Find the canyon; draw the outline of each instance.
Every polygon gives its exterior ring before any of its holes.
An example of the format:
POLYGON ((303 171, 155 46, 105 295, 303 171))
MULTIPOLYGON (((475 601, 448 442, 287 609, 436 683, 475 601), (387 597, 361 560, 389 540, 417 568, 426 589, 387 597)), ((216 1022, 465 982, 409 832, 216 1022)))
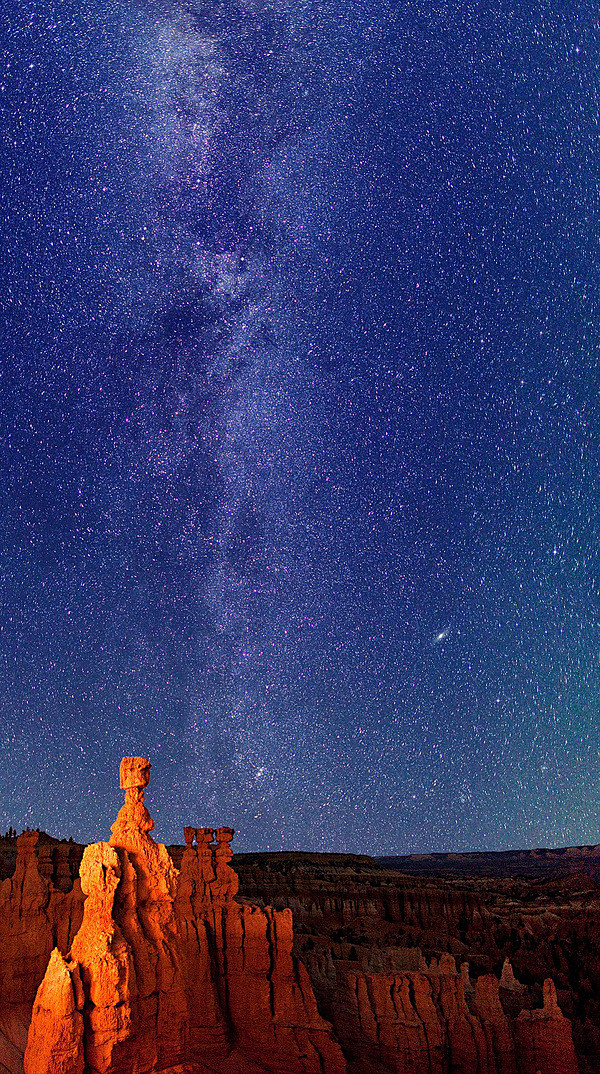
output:
POLYGON ((85 847, 30 830, 0 841, 0 1071, 9 1074, 141 1074, 164 1071, 173 1074, 379 1074, 598 1074, 600 1067, 600 854, 597 848, 378 859, 354 855, 284 853, 232 855, 233 829, 189 826, 184 830, 185 846, 166 847, 152 839, 153 823, 143 800, 151 769, 146 758, 123 758, 119 780, 126 797, 107 841, 85 847))

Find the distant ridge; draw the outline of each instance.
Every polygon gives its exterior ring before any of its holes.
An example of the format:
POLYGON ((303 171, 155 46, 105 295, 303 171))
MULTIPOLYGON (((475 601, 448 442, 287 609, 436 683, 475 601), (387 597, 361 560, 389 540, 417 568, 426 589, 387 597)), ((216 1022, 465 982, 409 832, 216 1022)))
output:
MULTIPOLYGON (((411 875, 453 877, 523 877, 546 879, 581 872, 600 880, 600 844, 553 848, 510 849, 498 851, 432 852, 414 853, 406 855, 385 855, 375 856, 342 852, 298 851, 251 851, 235 854, 235 860, 240 866, 255 859, 265 863, 271 860, 280 866, 289 860, 289 864, 315 867, 359 870, 377 867, 411 875)), ((16 836, 0 836, 0 880, 12 875, 16 860, 16 836)), ((53 846, 67 843, 84 849, 85 844, 74 844, 73 840, 59 839, 40 831, 39 843, 53 846)), ((184 845, 175 844, 167 848, 176 866, 180 866, 184 845)))
POLYGON ((600 845, 583 845, 573 847, 494 851, 429 853, 405 855, 386 855, 374 859, 381 867, 415 875, 462 876, 487 876, 492 877, 515 876, 547 878, 566 875, 578 871, 582 871, 594 876, 600 875, 600 845))

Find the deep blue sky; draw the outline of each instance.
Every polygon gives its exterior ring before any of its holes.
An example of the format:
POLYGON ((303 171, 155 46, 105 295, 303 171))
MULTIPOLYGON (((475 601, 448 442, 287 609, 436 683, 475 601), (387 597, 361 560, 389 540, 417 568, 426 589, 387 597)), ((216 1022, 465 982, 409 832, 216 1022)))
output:
POLYGON ((145 753, 154 765, 149 802, 161 841, 180 841, 182 824, 232 823, 238 847, 398 852, 600 842, 600 492, 598 390, 600 24, 594 4, 417 2, 259 0, 156 3, 12 0, 1 14, 7 61, 2 76, 2 312, 0 588, 0 828, 30 824, 86 840, 105 837, 119 803, 117 768, 121 754, 145 753))

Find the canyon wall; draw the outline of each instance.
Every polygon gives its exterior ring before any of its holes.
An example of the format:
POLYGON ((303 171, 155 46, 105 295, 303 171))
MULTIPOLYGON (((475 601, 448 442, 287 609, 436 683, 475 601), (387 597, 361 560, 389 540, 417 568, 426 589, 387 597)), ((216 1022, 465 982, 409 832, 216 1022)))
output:
MULTIPOLYGON (((532 1061, 524 1044, 525 1037, 537 1037, 541 1020, 548 1041, 567 1030, 574 1040, 577 1063, 582 1074, 600 1074, 600 886, 581 866, 590 858, 587 848, 582 856, 570 855, 575 872, 548 877, 544 857, 539 878, 530 866, 527 877, 506 875, 500 854, 493 865, 501 875, 466 877, 458 860, 458 877, 410 876, 385 867, 367 856, 303 854, 248 854, 235 857, 241 892, 256 902, 290 906, 293 910, 296 948, 306 966, 322 1013, 331 1020, 348 1056, 344 1033, 351 1033, 355 1055, 357 1034, 352 1008, 368 1000, 375 1007, 374 1022, 379 1023, 380 984, 385 977, 387 991, 402 991, 407 976, 413 990, 415 972, 427 973, 434 997, 438 995, 440 973, 449 967, 448 956, 461 971, 464 999, 471 1016, 481 1019, 481 1003, 475 999, 479 980, 495 980, 519 1069, 528 1070, 532 1061), (550 1005, 547 980, 555 986, 558 1003, 550 1005), (548 1012, 565 1014, 565 1025, 545 1024, 559 1021, 548 1012)), ((550 1059, 537 1064, 542 1072, 565 1069, 566 1060, 552 1044, 550 1059)), ((478 1053, 477 1066, 471 1059, 465 1070, 487 1069, 478 1053)), ((361 1023, 363 1036, 373 1017, 367 1011, 361 1023)), ((445 998, 455 986, 450 982, 443 985, 445 998)), ((393 1003, 382 1018, 387 1023, 393 1014, 393 1003)), ((446 1054, 452 1051, 447 1033, 444 1046, 446 1054)))
POLYGON ((17 857, 14 875, 5 879, 0 886, 0 1070, 16 1071, 21 1069, 34 999, 54 948, 66 954, 81 923, 83 911, 83 896, 79 880, 73 880, 83 849, 73 844, 54 844, 34 831, 26 831, 17 838, 17 857))

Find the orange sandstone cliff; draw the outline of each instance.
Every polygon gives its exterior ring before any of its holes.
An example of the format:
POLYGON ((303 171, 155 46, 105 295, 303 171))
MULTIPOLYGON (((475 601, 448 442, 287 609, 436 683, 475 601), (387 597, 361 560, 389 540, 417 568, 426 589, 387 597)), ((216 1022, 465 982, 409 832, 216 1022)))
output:
MULTIPOLYGON (((123 758, 120 774, 125 800, 108 841, 81 849, 28 831, 19 838, 16 870, 0 887, 0 1072, 35 1074, 259 1074, 568 1074, 586 1074, 596 1069, 589 1047, 582 1068, 578 1064, 569 1020, 549 976, 540 994, 518 981, 506 960, 500 975, 477 968, 474 982, 464 959, 457 971, 454 914, 460 937, 485 924, 486 909, 473 901, 472 924, 466 899, 430 885, 425 902, 408 876, 390 876, 388 889, 374 872, 370 890, 348 876, 317 886, 313 865, 302 887, 287 892, 305 932, 295 944, 291 914, 275 891, 276 909, 239 897, 237 876, 231 866, 232 828, 185 828, 185 850, 170 854, 150 836, 154 825, 143 801, 151 765, 143 758, 123 758), (426 958, 404 930, 408 927, 427 949, 440 951, 426 958)), ((493 953, 493 937, 486 932, 485 945, 493 953)))

